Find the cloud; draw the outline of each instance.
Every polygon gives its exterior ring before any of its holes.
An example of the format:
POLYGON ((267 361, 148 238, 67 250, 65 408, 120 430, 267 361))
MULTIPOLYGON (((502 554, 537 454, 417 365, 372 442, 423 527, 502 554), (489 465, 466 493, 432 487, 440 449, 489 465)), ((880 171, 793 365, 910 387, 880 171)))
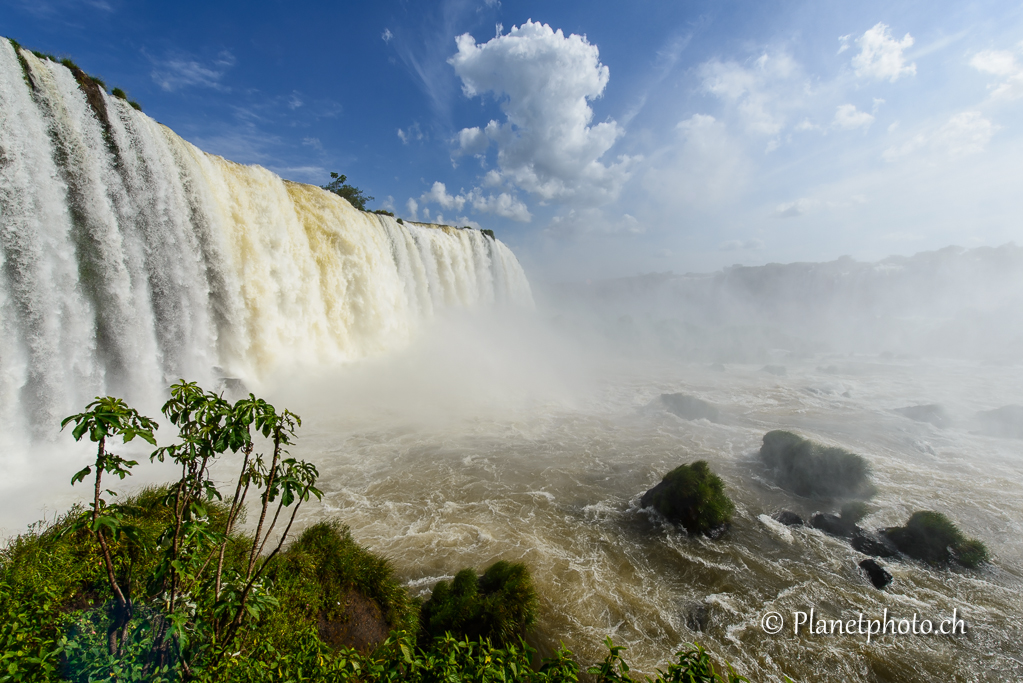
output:
POLYGON ((970 61, 970 65, 982 72, 1005 78, 1004 81, 994 86, 991 95, 992 99, 1016 99, 1023 96, 1023 65, 1017 63, 1015 55, 1009 51, 986 50, 977 53, 970 61))
POLYGON ((433 203, 438 205, 441 209, 460 211, 468 204, 477 212, 490 213, 521 222, 530 222, 532 216, 523 202, 506 192, 484 195, 480 188, 474 188, 467 192, 453 195, 448 192, 444 183, 435 181, 429 191, 422 193, 416 206, 433 203))
POLYGON ((421 130, 418 122, 414 122, 408 129, 404 130, 400 128, 396 131, 403 144, 407 144, 411 141, 419 141, 423 139, 424 135, 421 130))
POLYGON ((489 140, 485 132, 478 127, 461 129, 458 134, 458 143, 459 145, 458 154, 463 155, 479 155, 484 153, 489 145, 489 140))
POLYGON ((409 198, 406 203, 406 207, 408 214, 413 221, 417 221, 419 216, 418 209, 418 204, 415 199, 409 198))
POLYGON ((978 111, 968 111, 954 115, 938 129, 920 132, 902 144, 886 149, 882 155, 883 160, 891 162, 918 152, 930 152, 956 158, 983 152, 987 147, 991 138, 999 128, 978 111))
POLYGON ((987 146, 998 127, 989 120, 984 118, 979 111, 970 111, 955 115, 940 129, 935 137, 934 144, 948 152, 951 156, 956 157, 982 152, 987 146))
POLYGON ((725 124, 709 115, 696 114, 676 124, 676 141, 665 147, 661 155, 654 159, 644 177, 644 187, 655 201, 666 204, 670 212, 683 212, 694 207, 710 208, 734 199, 746 185, 751 166, 739 141, 730 134, 725 124))
POLYGON ((423 204, 436 203, 442 208, 447 209, 454 208, 460 212, 468 199, 464 195, 453 196, 447 192, 445 184, 440 182, 435 182, 430 190, 422 194, 419 201, 423 204))
POLYGON ((760 135, 777 135, 785 125, 786 110, 798 104, 802 97, 792 86, 798 81, 800 70, 794 59, 785 54, 771 55, 764 53, 748 67, 732 61, 724 62, 712 60, 701 65, 698 70, 704 90, 735 106, 740 118, 747 132, 760 135))
POLYGON ((917 68, 914 63, 906 65, 903 51, 915 43, 909 32, 899 41, 892 38, 889 27, 885 24, 879 22, 855 41, 862 49, 852 60, 852 65, 858 77, 894 82, 904 75, 914 76, 917 68))
POLYGON ((738 251, 755 250, 757 251, 765 249, 765 245, 763 241, 759 239, 754 238, 746 240, 731 240, 721 243, 718 247, 720 251, 738 251))
POLYGON ((288 100, 288 107, 293 110, 303 106, 304 103, 297 91, 293 91, 288 100))
POLYGON ((481 135, 497 146, 497 171, 503 184, 520 188, 546 201, 602 203, 615 200, 634 160, 623 156, 607 166, 599 160, 624 132, 613 119, 592 125, 593 111, 587 102, 602 95, 610 77, 608 68, 600 63, 597 47, 578 34, 567 36, 545 24, 530 21, 479 45, 467 33, 456 38, 457 53, 448 60, 461 80, 464 95, 471 98, 491 93, 500 102, 505 121, 491 120, 485 127, 460 131, 458 154, 478 153, 483 147, 481 135))
POLYGON ((832 126, 845 130, 851 130, 864 127, 868 127, 874 122, 875 118, 871 114, 859 111, 854 105, 850 104, 838 105, 832 126))
POLYGON ((819 202, 815 200, 806 198, 802 198, 795 201, 778 205, 775 211, 775 215, 779 218, 791 218, 801 216, 805 214, 817 206, 819 202))
POLYGON ((627 213, 619 215, 613 214, 608 216, 608 210, 601 207, 587 207, 583 208, 571 208, 552 219, 544 232, 561 237, 583 234, 642 234, 646 232, 646 226, 633 216, 627 213))
POLYGON ((224 50, 210 64, 204 64, 192 59, 182 57, 159 60, 152 60, 157 63, 151 73, 153 79, 164 91, 173 91, 181 88, 193 86, 207 87, 219 90, 227 89, 220 83, 222 78, 228 69, 236 63, 234 56, 228 51, 224 50))
POLYGON ((386 43, 390 42, 393 37, 393 33, 387 28, 386 28, 381 36, 382 40, 386 43))
POLYGON ((303 146, 308 146, 319 151, 323 151, 323 146, 321 142, 318 138, 312 137, 305 137, 302 141, 303 146))

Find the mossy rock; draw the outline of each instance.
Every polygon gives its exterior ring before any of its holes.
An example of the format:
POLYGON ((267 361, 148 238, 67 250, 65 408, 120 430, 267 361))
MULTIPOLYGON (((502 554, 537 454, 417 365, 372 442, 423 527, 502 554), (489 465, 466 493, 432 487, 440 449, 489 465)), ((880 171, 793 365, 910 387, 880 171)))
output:
POLYGON ((536 621, 539 603, 529 570, 524 564, 500 561, 490 566, 481 577, 472 568, 462 569, 451 582, 441 581, 434 587, 430 599, 423 605, 420 615, 421 635, 427 640, 449 633, 460 639, 467 637, 473 640, 486 638, 496 645, 515 643, 536 621))
POLYGON ((669 520, 684 527, 689 533, 717 536, 716 532, 729 524, 735 509, 734 505, 724 492, 724 481, 710 470, 707 462, 703 460, 680 466, 668 473, 661 482, 644 494, 641 500, 641 507, 652 507, 669 520))
POLYGON ((711 422, 719 422, 719 411, 717 407, 696 397, 680 393, 662 394, 659 399, 666 410, 679 417, 689 420, 706 419, 711 422))
POLYGON ((884 530, 884 534, 907 556, 936 565, 946 564, 950 561, 955 561, 964 566, 973 568, 989 560, 989 554, 984 543, 976 539, 967 539, 955 524, 944 515, 933 511, 916 511, 910 518, 904 527, 890 527, 884 530))
POLYGON ((871 474, 869 465, 863 457, 840 448, 825 446, 803 438, 791 432, 776 429, 764 435, 759 457, 773 472, 775 480, 779 486, 801 496, 824 499, 849 498, 869 498, 877 491, 870 480, 871 474))

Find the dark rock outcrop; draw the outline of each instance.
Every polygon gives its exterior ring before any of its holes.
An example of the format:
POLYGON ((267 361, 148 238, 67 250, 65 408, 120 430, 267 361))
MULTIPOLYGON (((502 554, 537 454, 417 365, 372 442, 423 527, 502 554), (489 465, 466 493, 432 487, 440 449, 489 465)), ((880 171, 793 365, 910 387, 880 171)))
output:
POLYGON ((872 559, 865 559, 859 563, 859 567, 865 572, 872 583, 877 589, 882 589, 889 585, 893 579, 892 575, 872 559))
POLYGON ((892 411, 902 416, 915 421, 929 423, 937 427, 942 428, 950 426, 951 421, 944 409, 939 404, 925 404, 900 408, 892 411))
POLYGON ((709 608, 705 603, 694 603, 688 604, 685 611, 686 619, 686 625, 691 631, 698 632, 704 632, 710 623, 710 612, 709 608))
POLYGON ((719 422, 719 411, 717 407, 701 399, 681 393, 663 394, 658 398, 666 410, 677 416, 687 420, 706 419, 712 422, 719 422))
POLYGON ((840 448, 825 446, 803 438, 791 432, 776 430, 765 434, 759 455, 764 464, 772 470, 778 485, 798 495, 825 499, 842 498, 867 498, 873 495, 875 490, 870 480, 870 469, 866 459, 840 448))
POLYGON ((1011 405, 992 410, 979 412, 976 418, 980 424, 982 432, 987 435, 1008 438, 1023 438, 1023 406, 1011 405))
POLYGON ((803 526, 805 523, 802 517, 796 513, 787 510, 783 510, 773 515, 773 519, 787 526, 803 526))
POLYGON ((858 552, 875 557, 894 557, 898 555, 898 547, 888 538, 882 534, 869 531, 857 527, 850 541, 851 546, 858 552))
POLYGON ((652 507, 670 521, 682 526, 691 533, 702 533, 712 538, 718 538, 724 533, 734 511, 734 505, 724 492, 724 483, 719 476, 711 472, 706 461, 697 461, 691 464, 683 465, 669 472, 662 481, 645 493, 639 504, 644 508, 652 507))
POLYGON ((851 538, 860 529, 856 525, 848 521, 837 515, 818 512, 811 516, 809 526, 823 531, 831 535, 847 538, 851 538))

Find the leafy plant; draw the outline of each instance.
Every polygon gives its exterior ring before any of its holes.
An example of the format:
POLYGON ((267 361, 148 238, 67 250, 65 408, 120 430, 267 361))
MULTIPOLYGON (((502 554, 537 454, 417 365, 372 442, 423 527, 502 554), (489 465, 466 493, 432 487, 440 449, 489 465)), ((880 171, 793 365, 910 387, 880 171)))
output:
MULTIPOLYGON (((107 635, 110 655, 119 655, 126 637, 128 624, 132 616, 133 606, 130 589, 117 578, 109 541, 124 534, 132 541, 137 540, 134 527, 127 523, 124 509, 117 505, 109 505, 102 497, 102 476, 106 472, 123 480, 138 463, 134 460, 127 460, 107 450, 107 439, 120 437, 125 444, 138 436, 155 446, 156 442, 153 432, 159 427, 154 421, 140 414, 121 400, 113 397, 97 398, 83 412, 66 418, 61 423, 62 429, 74 421, 72 436, 78 441, 87 434, 92 442, 97 443, 97 455, 94 465, 85 467, 74 475, 71 481, 72 486, 94 473, 94 494, 90 512, 68 529, 72 531, 85 526, 99 543, 110 586, 116 598, 110 627, 107 635)), ((106 489, 107 495, 116 496, 114 491, 106 489)))

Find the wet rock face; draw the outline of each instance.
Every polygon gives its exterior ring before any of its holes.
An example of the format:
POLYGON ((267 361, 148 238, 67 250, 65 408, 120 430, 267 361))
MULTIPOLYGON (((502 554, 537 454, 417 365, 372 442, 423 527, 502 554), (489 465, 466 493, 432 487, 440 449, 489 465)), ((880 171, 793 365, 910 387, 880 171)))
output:
POLYGON ((853 537, 856 532, 860 531, 859 527, 837 515, 826 513, 816 513, 810 517, 810 526, 825 532, 831 535, 849 538, 853 537))
POLYGON ((681 393, 662 394, 659 400, 665 409, 675 415, 687 420, 706 419, 712 422, 719 422, 719 411, 717 407, 701 399, 681 393))
POLYGON ((858 552, 875 557, 896 557, 898 554, 898 549, 894 543, 884 535, 857 528, 850 541, 851 546, 858 552))
POLYGON ((910 406, 894 410, 894 412, 907 418, 916 421, 929 423, 940 428, 945 428, 951 425, 951 420, 943 408, 937 404, 927 404, 923 405, 910 406))
POLYGON ((883 589, 891 583, 893 579, 892 575, 882 567, 874 559, 865 559, 859 563, 859 567, 863 570, 874 586, 879 589, 883 589))
POLYGON ((687 627, 692 631, 697 632, 704 632, 710 623, 710 609, 706 604, 700 603, 690 603, 686 608, 685 614, 687 627))
POLYGON ((799 515, 797 513, 785 510, 777 513, 772 517, 781 524, 788 526, 801 526, 805 524, 803 518, 799 515))
POLYGON ((976 417, 983 433, 992 436, 1007 438, 1023 438, 1023 406, 1011 405, 992 410, 979 412, 976 417))

